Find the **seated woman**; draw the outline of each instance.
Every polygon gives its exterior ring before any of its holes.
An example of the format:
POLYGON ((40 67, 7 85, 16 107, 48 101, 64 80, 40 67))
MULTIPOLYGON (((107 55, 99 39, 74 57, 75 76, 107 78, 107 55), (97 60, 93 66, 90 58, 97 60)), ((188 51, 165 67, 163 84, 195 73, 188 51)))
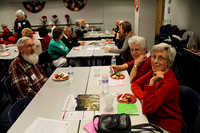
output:
POLYGON ((3 41, 0 41, 5 44, 9 44, 9 38, 11 35, 11 33, 9 29, 8 29, 6 24, 4 22, 3 24, 2 22, 1 27, 3 30, 4 31, 0 34, 0 38, 3 38, 3 41))
POLYGON ((130 48, 131 54, 134 59, 130 62, 128 62, 122 65, 114 65, 110 66, 111 70, 113 67, 114 71, 119 70, 124 70, 131 69, 130 78, 130 82, 132 82, 136 80, 144 75, 151 70, 151 60, 149 56, 148 59, 146 55, 147 53, 147 43, 145 38, 140 36, 132 36, 128 41, 129 46, 130 48))
POLYGON ((42 41, 42 51, 43 51, 47 50, 50 42, 52 38, 48 35, 48 30, 44 27, 42 27, 38 29, 39 33, 39 36, 43 38, 42 41))
POLYGON ((109 52, 121 54, 121 57, 124 63, 134 60, 133 59, 131 55, 130 50, 128 43, 129 38, 135 34, 132 32, 132 28, 130 22, 126 21, 124 21, 123 23, 122 21, 120 32, 121 30, 121 37, 126 39, 124 40, 123 45, 121 49, 116 49, 108 47, 104 47, 104 50, 109 52))
POLYGON ((69 51, 69 48, 63 43, 61 39, 62 39, 64 31, 61 27, 55 27, 53 30, 52 38, 53 38, 50 42, 49 44, 48 51, 49 54, 53 60, 53 63, 55 67, 59 67, 66 66, 67 64, 67 60, 65 56, 66 56, 69 51))
POLYGON ((29 28, 25 28, 21 31, 23 32, 21 33, 23 37, 30 37, 35 45, 36 50, 35 51, 36 55, 38 55, 42 53, 42 49, 40 40, 35 39, 33 36, 33 31, 29 28))
POLYGON ((177 80, 173 72, 170 68, 172 65, 174 61, 174 59, 176 55, 176 50, 169 45, 165 43, 161 43, 157 45, 154 45, 151 51, 151 60, 152 70, 148 72, 148 73, 132 83, 131 87, 132 91, 139 100, 141 101, 143 114, 148 114, 147 117, 149 121, 149 122, 153 123, 170 132, 175 133, 180 133, 183 125, 183 119, 181 113, 181 111, 179 105, 179 85, 177 80))

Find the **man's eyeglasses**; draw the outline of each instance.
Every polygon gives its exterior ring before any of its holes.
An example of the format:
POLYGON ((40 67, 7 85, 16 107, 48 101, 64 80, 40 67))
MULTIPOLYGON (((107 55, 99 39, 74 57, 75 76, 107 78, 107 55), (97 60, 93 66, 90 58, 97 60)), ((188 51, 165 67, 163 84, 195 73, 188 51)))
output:
POLYGON ((151 59, 154 60, 157 58, 158 61, 163 61, 168 59, 161 56, 157 57, 154 55, 153 56, 152 54, 151 59))
POLYGON ((135 52, 133 51, 137 52, 141 49, 130 49, 131 52, 135 52))
POLYGON ((33 44, 29 44, 24 47, 28 48, 35 47, 35 46, 34 42, 33 44))

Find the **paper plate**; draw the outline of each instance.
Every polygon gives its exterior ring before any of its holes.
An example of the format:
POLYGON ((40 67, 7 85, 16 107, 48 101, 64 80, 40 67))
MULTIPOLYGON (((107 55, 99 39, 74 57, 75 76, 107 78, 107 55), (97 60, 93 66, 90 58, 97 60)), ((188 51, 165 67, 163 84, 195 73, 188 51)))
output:
POLYGON ((136 97, 135 96, 131 94, 125 93, 123 97, 121 98, 126 98, 128 96, 132 97, 131 98, 131 102, 128 101, 124 101, 118 99, 124 94, 122 94, 118 95, 117 97, 117 101, 121 103, 135 103, 136 101, 136 97))
POLYGON ((0 56, 8 56, 12 54, 8 52, 6 53, 4 53, 0 54, 0 56))
POLYGON ((53 80, 58 81, 63 81, 69 79, 69 75, 67 78, 62 78, 56 79, 55 77, 59 74, 54 74, 52 77, 53 80))
MULTIPOLYGON (((112 78, 114 77, 112 76, 116 74, 112 74, 109 76, 113 79, 117 79, 116 78, 112 78)), ((123 77, 121 78, 117 78, 120 79, 124 79, 126 77, 124 76, 126 75, 122 74, 123 77)))

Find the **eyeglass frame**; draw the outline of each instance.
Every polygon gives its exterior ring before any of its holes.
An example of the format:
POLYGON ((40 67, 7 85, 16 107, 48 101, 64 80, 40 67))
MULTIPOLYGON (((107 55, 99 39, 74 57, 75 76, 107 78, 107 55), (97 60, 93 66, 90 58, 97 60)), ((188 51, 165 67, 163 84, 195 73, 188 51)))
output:
POLYGON ((157 57, 155 55, 151 55, 151 59, 153 60, 157 59, 159 61, 163 61, 168 59, 161 56, 157 57))

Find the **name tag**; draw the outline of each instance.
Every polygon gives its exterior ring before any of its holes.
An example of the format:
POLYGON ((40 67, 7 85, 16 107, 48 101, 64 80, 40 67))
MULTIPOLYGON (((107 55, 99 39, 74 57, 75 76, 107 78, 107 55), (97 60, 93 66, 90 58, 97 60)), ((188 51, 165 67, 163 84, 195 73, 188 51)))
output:
POLYGON ((35 80, 36 78, 35 74, 32 74, 31 76, 32 80, 35 80))
POLYGON ((23 25, 27 24, 25 23, 27 22, 23 22, 23 25))

